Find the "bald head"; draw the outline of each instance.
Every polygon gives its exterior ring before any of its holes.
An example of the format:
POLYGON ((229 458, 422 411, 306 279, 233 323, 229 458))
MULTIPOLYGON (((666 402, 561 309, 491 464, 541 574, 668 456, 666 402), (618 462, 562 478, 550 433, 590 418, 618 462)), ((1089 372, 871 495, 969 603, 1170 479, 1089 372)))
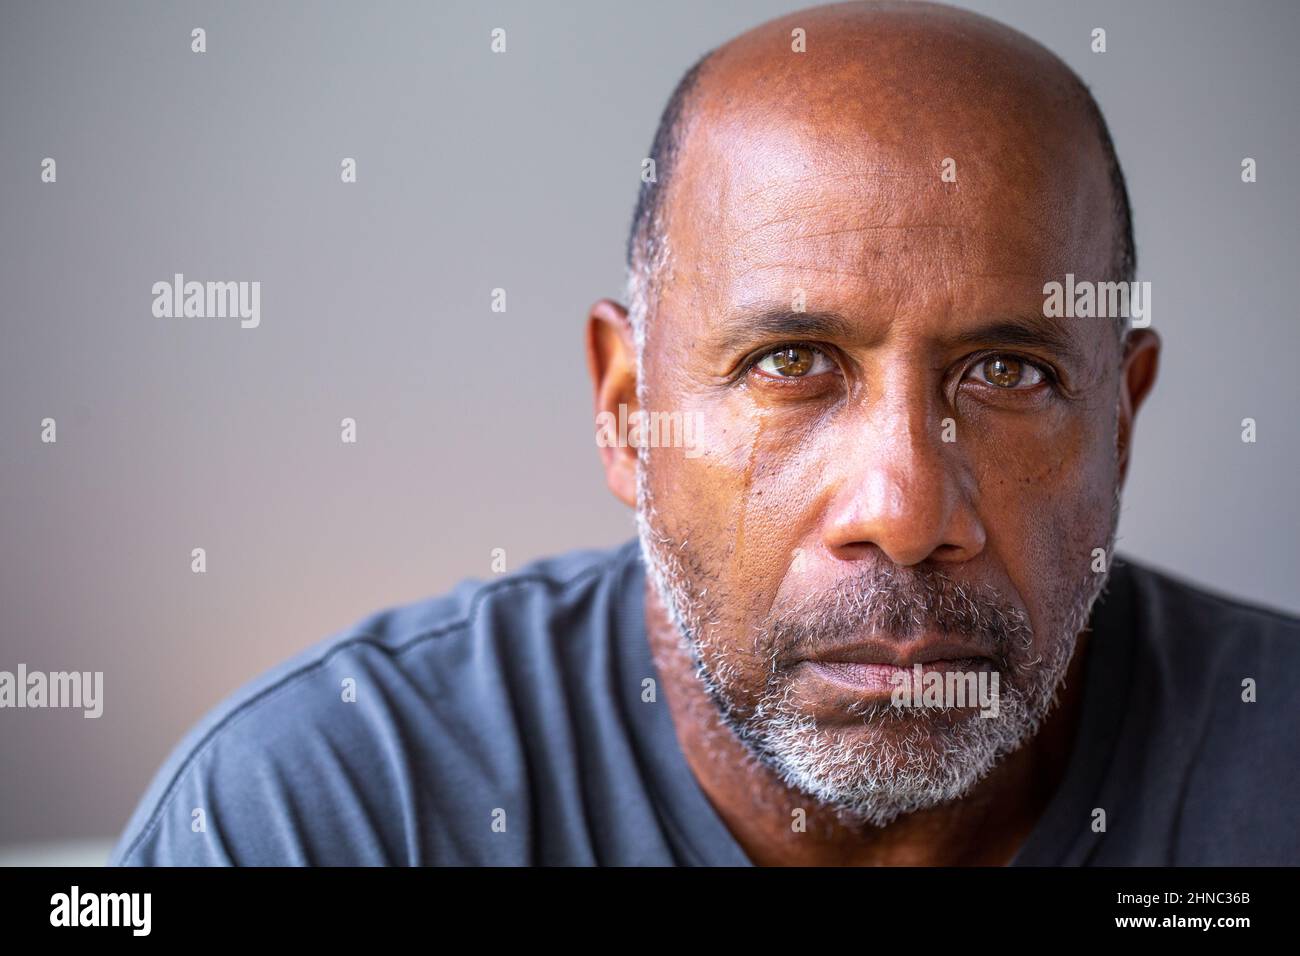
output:
MULTIPOLYGON (((852 2, 809 9, 766 23, 705 54, 679 81, 662 115, 650 149, 658 181, 642 183, 627 243, 631 320, 640 345, 667 255, 678 170, 696 155, 697 165, 724 159, 762 164, 763 155, 736 156, 736 131, 742 126, 761 132, 750 140, 756 148, 799 137, 838 157, 847 176, 855 155, 864 174, 898 179, 908 166, 918 166, 917 185, 932 189, 942 161, 951 159, 961 171, 957 188, 984 204, 1018 200, 999 188, 1009 179, 1031 190, 1021 203, 1058 206, 1056 213, 1083 220, 1108 249, 1104 280, 1132 281, 1136 260, 1127 190, 1104 118, 1086 86, 1064 63, 1035 41, 989 18, 937 4, 852 2), (807 52, 793 52, 794 30, 803 30, 807 52), (975 175, 997 168, 1004 176, 975 175), (762 136, 763 129, 789 135, 762 136)), ((901 208, 909 199, 906 186, 892 191, 901 208)))

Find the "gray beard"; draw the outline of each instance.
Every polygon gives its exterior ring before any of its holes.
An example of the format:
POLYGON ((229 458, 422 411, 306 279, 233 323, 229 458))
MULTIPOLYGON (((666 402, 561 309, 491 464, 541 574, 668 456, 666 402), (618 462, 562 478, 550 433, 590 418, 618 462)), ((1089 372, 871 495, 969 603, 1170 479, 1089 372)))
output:
MULTIPOLYGON (((1031 740, 1058 702, 1076 642, 1106 584, 1110 571, 1092 572, 1089 561, 1068 592, 1065 617, 1039 653, 1032 651, 1033 632, 1025 615, 1003 612, 998 622, 1008 636, 1005 666, 1000 676, 999 716, 949 719, 952 708, 905 708, 875 705, 854 711, 863 720, 850 734, 821 726, 791 700, 793 687, 778 676, 774 651, 766 686, 753 705, 744 705, 734 664, 714 633, 721 617, 713 595, 693 584, 702 575, 689 573, 683 547, 663 533, 648 484, 648 449, 642 449, 637 472, 637 529, 647 574, 703 687, 726 725, 754 759, 774 772, 786 786, 813 798, 845 825, 883 827, 901 816, 961 799, 1005 757, 1031 740)), ((860 592, 849 596, 854 609, 898 620, 927 609, 860 592)), ((980 624, 983 607, 972 590, 954 582, 944 594, 967 607, 980 624)), ((1105 551, 1107 567, 1113 553, 1120 508, 1120 488, 1117 481, 1105 551)))

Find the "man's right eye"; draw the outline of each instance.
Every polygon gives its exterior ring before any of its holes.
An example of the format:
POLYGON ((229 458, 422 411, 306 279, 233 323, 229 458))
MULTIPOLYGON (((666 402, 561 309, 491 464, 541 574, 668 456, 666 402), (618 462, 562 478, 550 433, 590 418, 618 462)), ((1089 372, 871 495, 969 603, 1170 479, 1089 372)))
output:
POLYGON ((834 364, 825 353, 811 346, 791 345, 778 348, 763 355, 753 366, 759 373, 774 378, 805 378, 831 370, 834 364))

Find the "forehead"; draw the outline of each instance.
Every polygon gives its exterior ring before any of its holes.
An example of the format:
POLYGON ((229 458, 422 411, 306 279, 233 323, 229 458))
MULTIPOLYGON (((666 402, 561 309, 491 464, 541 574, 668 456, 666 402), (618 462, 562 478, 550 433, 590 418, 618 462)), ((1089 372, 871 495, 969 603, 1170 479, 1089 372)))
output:
POLYGON ((1043 282, 1062 279, 1065 273, 1102 279, 1114 246, 1109 175, 1098 137, 1076 99, 1058 84, 985 69, 980 85, 938 75, 908 81, 850 60, 831 78, 788 76, 773 84, 785 92, 776 96, 731 63, 726 91, 701 94, 672 181, 668 218, 677 293, 740 306, 790 298, 795 289, 837 300, 870 298, 912 304, 1041 299, 1043 282), (806 82, 806 96, 790 96, 791 82, 806 82))

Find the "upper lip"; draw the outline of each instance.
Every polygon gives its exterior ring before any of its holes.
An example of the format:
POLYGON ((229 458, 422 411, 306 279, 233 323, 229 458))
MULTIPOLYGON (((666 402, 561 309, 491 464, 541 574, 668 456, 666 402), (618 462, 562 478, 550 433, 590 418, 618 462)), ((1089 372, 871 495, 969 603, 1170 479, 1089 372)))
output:
POLYGON ((988 650, 979 646, 953 639, 934 639, 922 637, 908 642, 872 638, 832 648, 810 655, 807 659, 823 663, 885 664, 901 667, 951 660, 991 659, 988 650))

